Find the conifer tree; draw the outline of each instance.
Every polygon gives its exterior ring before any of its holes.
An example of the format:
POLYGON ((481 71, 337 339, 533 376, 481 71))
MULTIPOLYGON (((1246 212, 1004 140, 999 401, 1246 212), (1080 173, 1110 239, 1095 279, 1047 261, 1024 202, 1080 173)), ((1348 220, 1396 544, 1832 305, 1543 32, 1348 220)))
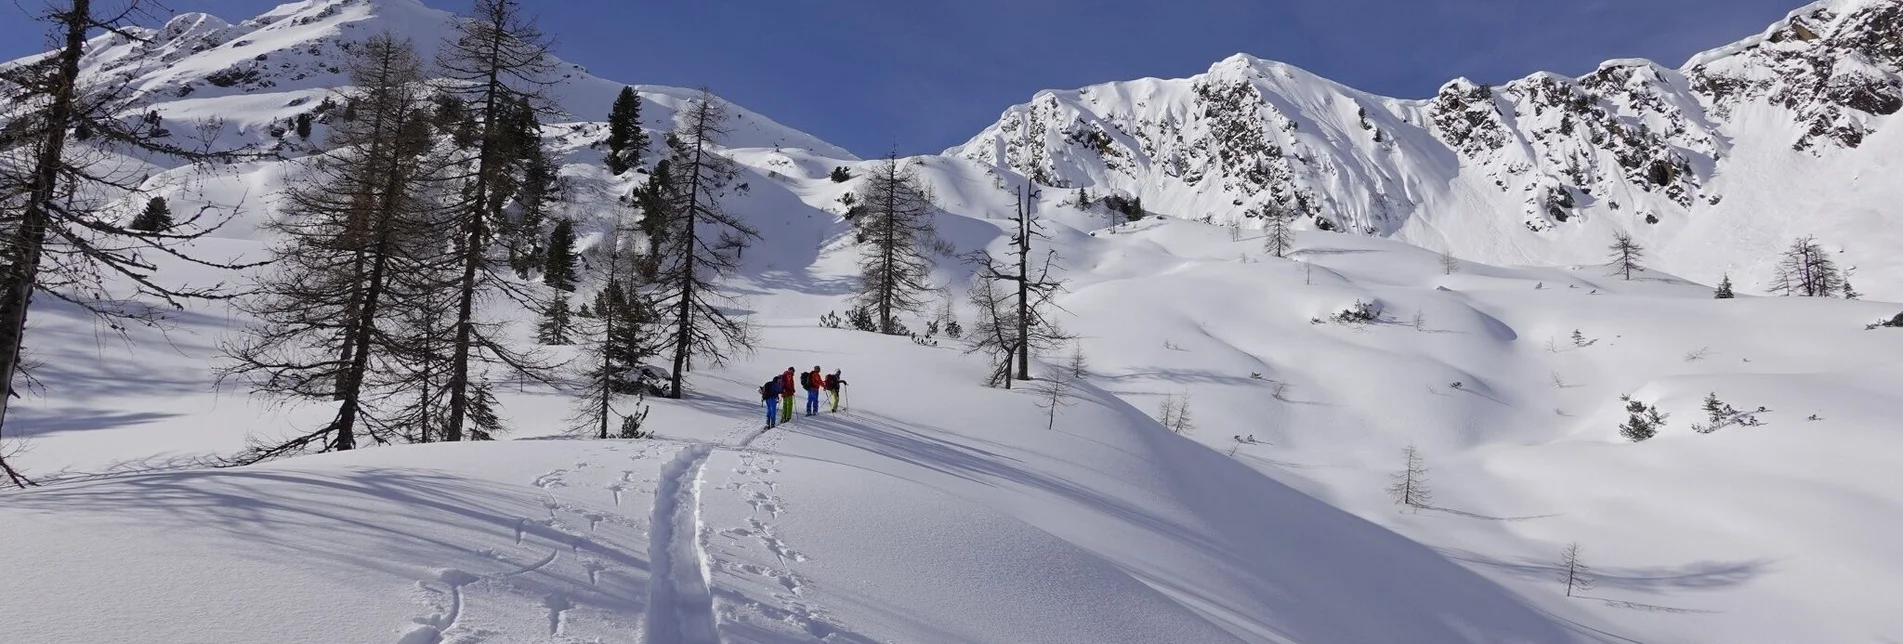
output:
POLYGON ((901 333, 894 317, 900 313, 915 312, 927 303, 933 287, 929 282, 933 255, 947 253, 948 247, 934 232, 932 197, 911 168, 902 167, 894 152, 870 170, 865 188, 865 198, 859 215, 853 221, 866 248, 860 262, 860 291, 856 302, 876 313, 879 329, 886 334, 901 333))
POLYGON ((576 237, 572 222, 566 219, 560 219, 555 225, 545 254, 544 281, 549 287, 562 292, 571 292, 576 289, 577 269, 574 248, 576 237))
POLYGON ((680 127, 668 138, 670 179, 658 198, 663 201, 657 212, 644 213, 653 219, 659 246, 654 257, 654 306, 667 326, 674 359, 668 396, 678 399, 684 395, 683 379, 698 354, 716 366, 735 350, 751 350, 753 339, 745 321, 730 314, 725 304, 732 300, 717 287, 716 279, 738 268, 738 255, 752 240, 760 238, 757 231, 725 211, 720 201, 736 189, 737 165, 712 149, 725 134, 726 111, 709 92, 703 89, 700 96, 686 104, 678 116, 680 127))
POLYGON ((543 314, 542 320, 538 326, 538 342, 547 345, 570 345, 569 333, 574 320, 566 296, 556 296, 543 314))
POLYGON ((167 232, 174 226, 174 221, 167 203, 163 197, 155 196, 150 199, 144 209, 131 223, 130 228, 134 230, 146 232, 167 232))
POLYGON ((300 113, 295 119, 295 131, 298 137, 303 140, 308 140, 312 132, 312 116, 308 113, 300 113))
POLYGON ((618 95, 611 108, 608 118, 609 132, 607 142, 608 152, 604 160, 606 165, 614 175, 621 175, 631 169, 640 167, 645 150, 649 143, 648 137, 641 125, 641 98, 631 87, 624 87, 618 95))
POLYGON ((1722 276, 1721 281, 1717 287, 1714 294, 1714 299, 1732 299, 1735 297, 1732 283, 1727 272, 1722 276))

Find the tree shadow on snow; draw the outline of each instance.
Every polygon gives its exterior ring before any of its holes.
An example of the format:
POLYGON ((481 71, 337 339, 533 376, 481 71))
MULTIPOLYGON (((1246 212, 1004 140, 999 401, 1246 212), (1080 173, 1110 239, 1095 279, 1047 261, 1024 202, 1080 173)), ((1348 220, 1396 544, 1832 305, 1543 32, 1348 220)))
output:
POLYGON ((21 438, 68 432, 114 429, 155 422, 177 417, 182 414, 155 412, 122 412, 90 410, 83 408, 66 407, 50 410, 43 410, 30 407, 19 407, 12 412, 7 428, 10 435, 21 438))
MULTIPOLYGON (((1681 565, 1646 568, 1614 568, 1594 566, 1593 577, 1598 588, 1653 592, 1668 592, 1676 590, 1701 590, 1727 588, 1744 584, 1768 572, 1773 561, 1766 559, 1739 561, 1701 561, 1681 565)), ((1527 559, 1508 561, 1464 550, 1444 549, 1442 553, 1449 558, 1499 571, 1529 580, 1564 580, 1564 569, 1555 561, 1527 559)))
POLYGON ((553 594, 610 612, 625 612, 646 604, 646 583, 597 584, 585 573, 557 572, 558 566, 525 568, 524 561, 505 561, 493 554, 497 549, 548 552, 595 558, 609 564, 609 569, 647 574, 646 553, 624 550, 551 519, 558 507, 527 489, 420 470, 377 468, 352 468, 330 471, 293 471, 237 468, 123 475, 59 484, 7 496, 7 506, 70 515, 76 512, 133 520, 152 530, 189 532, 208 528, 229 534, 247 547, 233 555, 271 562, 318 559, 326 567, 412 581, 441 582, 432 571, 455 568, 498 583, 493 586, 538 601, 553 594), (517 512, 495 510, 513 505, 517 512))

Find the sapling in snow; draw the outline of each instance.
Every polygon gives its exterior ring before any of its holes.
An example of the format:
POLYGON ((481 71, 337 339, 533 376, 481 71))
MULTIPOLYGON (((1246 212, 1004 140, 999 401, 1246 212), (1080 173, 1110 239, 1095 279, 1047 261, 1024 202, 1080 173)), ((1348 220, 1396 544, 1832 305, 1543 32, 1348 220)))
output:
POLYGON ((1594 580, 1589 574, 1590 568, 1581 561, 1579 544, 1575 542, 1569 544, 1562 552, 1562 558, 1559 564, 1566 587, 1566 597, 1572 597, 1577 592, 1592 590, 1594 580))
POLYGON ((1396 504, 1414 508, 1430 507, 1432 495, 1428 483, 1428 471, 1418 449, 1411 445, 1403 449, 1404 467, 1390 475, 1391 483, 1386 489, 1396 504))

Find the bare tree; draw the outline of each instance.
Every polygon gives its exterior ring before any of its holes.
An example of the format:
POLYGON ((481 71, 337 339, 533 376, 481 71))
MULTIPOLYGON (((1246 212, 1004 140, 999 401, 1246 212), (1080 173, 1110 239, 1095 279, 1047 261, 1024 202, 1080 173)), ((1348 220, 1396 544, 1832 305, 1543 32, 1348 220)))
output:
MULTIPOLYGON (((98 13, 90 0, 53 3, 39 19, 46 24, 56 48, 44 57, 0 69, 0 385, 0 429, 22 370, 28 314, 35 293, 71 303, 118 331, 128 324, 157 324, 168 308, 181 308, 185 300, 230 298, 222 288, 181 286, 154 279, 153 254, 203 265, 233 269, 240 265, 204 261, 189 255, 182 245, 216 230, 231 215, 207 216, 209 207, 163 230, 141 230, 120 223, 112 208, 128 200, 142 204, 150 165, 130 158, 206 163, 232 159, 233 153, 212 151, 208 142, 223 124, 205 123, 201 142, 174 135, 164 127, 161 115, 142 106, 142 98, 129 83, 85 82, 80 75, 90 33, 104 29, 137 41, 142 36, 126 28, 148 3, 136 0, 113 3, 119 13, 98 13)), ((0 455, 0 470, 11 485, 26 486, 32 482, 0 455)))
POLYGON ((243 464, 308 451, 348 450, 359 446, 359 434, 381 444, 417 435, 418 428, 392 426, 392 417, 378 413, 377 403, 401 396, 403 364, 440 349, 428 342, 442 329, 417 304, 436 302, 428 296, 441 281, 451 216, 442 209, 445 171, 421 107, 427 95, 420 64, 410 43, 383 33, 365 42, 351 62, 353 116, 334 126, 330 141, 335 149, 309 161, 310 175, 293 182, 284 194, 280 217, 266 226, 281 237, 272 252, 278 267, 262 278, 238 307, 256 319, 247 337, 224 348, 232 363, 222 368, 219 378, 240 377, 261 393, 285 399, 334 400, 339 403, 335 416, 321 428, 276 444, 257 443, 232 461, 243 464))
POLYGON ((655 312, 641 283, 641 264, 651 258, 641 258, 635 252, 633 230, 618 223, 596 248, 605 249, 606 258, 599 271, 603 285, 597 296, 594 314, 579 325, 578 334, 583 340, 579 363, 579 394, 574 414, 569 417, 577 430, 593 430, 598 438, 608 438, 616 419, 620 418, 622 438, 638 438, 646 434, 639 428, 646 415, 646 407, 637 401, 638 412, 623 415, 615 409, 616 402, 630 395, 644 397, 649 387, 647 361, 660 353, 662 336, 655 332, 655 312))
POLYGON ((1560 566, 1563 570, 1563 578, 1566 584, 1566 597, 1572 597, 1576 593, 1591 590, 1595 581, 1589 574, 1591 569, 1580 561, 1580 547, 1577 542, 1570 543, 1563 551, 1560 566))
POLYGON ((1428 507, 1431 502, 1431 491, 1428 485, 1428 471, 1416 447, 1410 445, 1404 449, 1404 468, 1390 475, 1392 482, 1385 490, 1394 498, 1395 503, 1409 507, 1418 508, 1428 507))
POLYGON ((1167 429, 1176 434, 1186 434, 1194 430, 1193 420, 1189 405, 1190 397, 1186 394, 1180 395, 1170 394, 1160 403, 1158 422, 1167 429))
POLYGON ((1012 369, 1017 353, 1016 323, 1005 292, 1001 287, 1001 280, 986 274, 980 274, 970 287, 967 295, 977 317, 965 338, 967 354, 982 354, 991 366, 986 379, 986 386, 1012 388, 1012 369))
POLYGON ((1444 275, 1450 275, 1458 272, 1461 266, 1460 260, 1449 252, 1444 251, 1439 254, 1439 263, 1444 275))
POLYGON ((1055 308, 1054 298, 1061 290, 1062 284, 1050 276, 1057 257, 1055 250, 1047 250, 1040 267, 1033 270, 1031 257, 1034 240, 1049 239, 1031 213, 1038 191, 1019 188, 1017 192, 1016 211, 1012 219, 1013 229, 1009 239, 1013 251, 1010 265, 1002 265, 987 252, 980 252, 975 258, 983 278, 995 282, 1010 282, 1015 288, 1016 305, 1010 321, 1016 338, 1009 344, 1015 352, 1014 379, 1030 381, 1029 366, 1030 358, 1034 351, 1044 351, 1059 345, 1069 338, 1050 317, 1050 309, 1055 308))
POLYGON ((716 98, 704 89, 678 113, 679 128, 668 137, 670 180, 657 207, 643 216, 657 219, 653 225, 659 245, 657 256, 654 305, 672 328, 674 352, 669 397, 682 398, 684 373, 692 368, 697 353, 720 365, 731 349, 750 350, 754 343, 747 325, 720 306, 731 300, 716 288, 714 281, 738 267, 738 255, 759 233, 724 210, 719 200, 729 193, 739 171, 734 163, 711 149, 726 132, 722 127, 727 114, 716 98))
POLYGON ((1065 364, 1066 370, 1071 378, 1082 379, 1089 377, 1089 366, 1087 357, 1079 343, 1073 343, 1070 353, 1065 364))
POLYGON ((1296 215, 1294 211, 1276 204, 1259 204, 1251 214, 1264 220, 1264 249, 1274 257, 1283 258, 1292 250, 1295 240, 1293 226, 1296 215))
POLYGON ((1795 239, 1781 256, 1774 278, 1774 287, 1789 295, 1812 297, 1828 297, 1844 289, 1845 279, 1842 273, 1812 236, 1795 239))
POLYGON ((474 143, 462 151, 458 217, 454 242, 459 266, 451 288, 457 293, 447 387, 449 400, 444 439, 454 441, 486 436, 500 430, 500 425, 471 422, 479 390, 490 386, 482 379, 489 368, 497 367, 547 381, 548 366, 505 345, 500 325, 478 320, 478 306, 486 296, 504 296, 537 311, 542 306, 507 274, 520 259, 498 257, 492 250, 499 231, 514 239, 538 239, 541 231, 516 231, 503 206, 527 183, 544 180, 545 166, 526 176, 524 170, 544 157, 536 115, 555 113, 543 91, 555 82, 555 66, 547 38, 523 12, 520 0, 475 0, 471 15, 457 22, 454 36, 442 45, 437 62, 447 80, 443 90, 467 104, 477 132, 474 143))
POLYGON ((1607 247, 1610 252, 1611 262, 1615 274, 1622 274, 1625 280, 1631 281, 1633 272, 1643 270, 1644 248, 1635 241, 1631 234, 1622 231, 1615 233, 1614 243, 1607 247))
POLYGON ((1047 412, 1047 430, 1053 430, 1057 416, 1062 409, 1073 405, 1074 384, 1070 378, 1062 374, 1035 381, 1030 390, 1037 398, 1037 406, 1047 412))
POLYGON ((859 210, 853 219, 859 238, 865 241, 866 251, 859 264, 861 282, 858 303, 876 312, 881 333, 900 334, 894 318, 898 313, 915 312, 926 304, 933 285, 929 282, 933 255, 947 254, 951 248, 937 236, 933 227, 934 207, 931 192, 921 184, 912 167, 902 166, 894 151, 870 171, 859 210))

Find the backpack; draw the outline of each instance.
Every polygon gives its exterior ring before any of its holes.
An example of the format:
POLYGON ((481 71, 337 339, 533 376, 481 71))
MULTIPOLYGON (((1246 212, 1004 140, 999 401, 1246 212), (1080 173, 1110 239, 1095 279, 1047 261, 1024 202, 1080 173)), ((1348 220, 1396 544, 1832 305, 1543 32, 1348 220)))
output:
POLYGON ((808 391, 819 389, 821 384, 819 380, 819 376, 816 373, 808 372, 802 375, 802 387, 808 391))
POLYGON ((781 378, 775 377, 763 385, 760 390, 763 400, 769 400, 777 397, 776 392, 777 386, 781 378))
POLYGON ((839 388, 840 380, 839 376, 835 374, 829 374, 824 378, 825 388, 830 391, 835 391, 839 388))

